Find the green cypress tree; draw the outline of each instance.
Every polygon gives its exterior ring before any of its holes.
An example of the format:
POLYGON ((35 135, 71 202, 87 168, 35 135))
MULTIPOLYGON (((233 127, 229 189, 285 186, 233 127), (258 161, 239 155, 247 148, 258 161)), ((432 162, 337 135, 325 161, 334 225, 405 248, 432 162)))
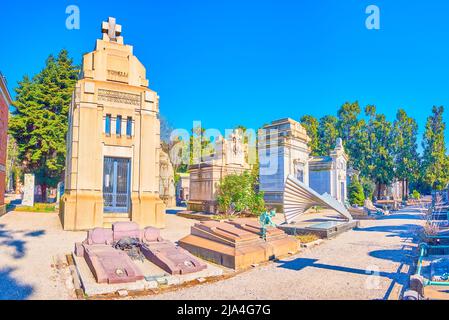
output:
POLYGON ((318 155, 319 151, 319 147, 318 130, 319 125, 318 120, 314 117, 310 115, 304 115, 300 120, 302 126, 306 129, 307 133, 311 140, 309 144, 309 146, 311 150, 311 155, 315 156, 318 155))
POLYGON ((446 155, 446 151, 444 134, 445 130, 445 123, 443 120, 444 106, 436 107, 435 105, 432 110, 432 115, 428 117, 423 138, 422 147, 423 145, 423 161, 422 165, 423 179, 432 189, 441 190, 445 188, 449 180, 448 165, 448 159, 446 155))
POLYGON ((377 184, 377 197, 380 198, 381 185, 388 185, 394 180, 394 164, 392 140, 392 125, 383 114, 376 114, 375 106, 368 106, 366 109, 366 113, 370 118, 368 124, 369 150, 367 161, 367 166, 364 168, 369 170, 369 177, 377 184))
POLYGON ((66 150, 66 136, 68 129, 68 112, 73 91, 78 77, 79 69, 73 63, 66 50, 62 50, 57 57, 50 56, 47 60, 44 69, 31 79, 25 76, 16 89, 16 98, 12 105, 16 108, 10 120, 9 132, 17 142, 19 152, 18 156, 23 165, 25 172, 36 174, 36 183, 42 186, 43 200, 46 201, 46 191, 48 187, 55 187, 62 178, 64 173, 66 150))
POLYGON ((331 150, 334 149, 336 141, 338 137, 337 122, 338 121, 336 117, 327 115, 321 118, 319 122, 318 135, 318 155, 323 156, 328 155, 331 150))
POLYGON ((353 205, 363 206, 364 204, 365 199, 364 190, 357 176, 353 176, 353 177, 350 184, 348 189, 349 197, 349 202, 353 205))
POLYGON ((393 126, 393 137, 394 149, 395 173, 397 178, 403 181, 403 192, 402 197, 406 198, 408 194, 409 182, 413 183, 417 180, 419 172, 419 155, 417 151, 417 138, 418 126, 415 120, 407 115, 407 114, 404 110, 400 109, 397 113, 393 126))

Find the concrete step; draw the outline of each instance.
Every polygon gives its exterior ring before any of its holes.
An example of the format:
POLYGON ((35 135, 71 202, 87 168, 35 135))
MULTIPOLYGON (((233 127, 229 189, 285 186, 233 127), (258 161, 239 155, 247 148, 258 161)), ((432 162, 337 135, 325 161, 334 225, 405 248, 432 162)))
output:
POLYGON ((121 214, 123 213, 118 214, 110 213, 112 214, 107 213, 109 214, 105 214, 103 218, 103 227, 106 228, 111 228, 113 223, 118 222, 129 222, 131 221, 130 216, 129 214, 121 214))

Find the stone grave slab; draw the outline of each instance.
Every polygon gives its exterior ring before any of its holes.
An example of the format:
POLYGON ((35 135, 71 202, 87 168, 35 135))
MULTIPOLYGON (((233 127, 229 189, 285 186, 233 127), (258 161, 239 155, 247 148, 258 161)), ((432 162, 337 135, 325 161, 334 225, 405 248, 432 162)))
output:
POLYGON ((145 279, 142 273, 125 252, 117 250, 108 245, 84 245, 84 257, 98 283, 102 284, 104 283, 113 284, 134 282, 145 279))
MULTIPOLYGON (((270 251, 269 252, 269 257, 280 257, 285 256, 289 254, 293 254, 298 252, 299 246, 299 242, 294 238, 289 236, 283 231, 275 227, 268 227, 266 231, 266 242, 270 251)), ((262 232, 260 224, 257 220, 248 218, 243 218, 225 222, 246 231, 250 232, 259 236, 260 237, 262 236, 262 232)))
POLYGON ((326 221, 317 223, 309 222, 301 222, 301 221, 288 224, 282 224, 277 227, 284 231, 290 235, 296 235, 313 234, 323 239, 328 239, 336 237, 340 234, 358 227, 360 222, 356 220, 351 221, 337 220, 326 221))
POLYGON ((229 268, 240 270, 247 268, 253 265, 275 259, 277 257, 298 252, 299 244, 296 240, 289 237, 283 232, 275 228, 269 229, 268 234, 268 241, 264 241, 261 237, 261 231, 257 221, 243 219, 235 221, 205 221, 195 224, 191 229, 191 234, 179 241, 179 245, 195 255, 204 259, 229 268))
POLYGON ((215 265, 209 264, 207 262, 207 268, 198 272, 180 275, 169 275, 162 269, 148 260, 142 261, 132 261, 144 275, 144 279, 129 283, 113 284, 98 284, 85 259, 74 254, 73 257, 78 275, 85 294, 90 297, 109 294, 114 294, 124 289, 130 293, 135 292, 141 292, 157 288, 161 286, 174 286, 200 279, 206 279, 222 276, 224 272, 223 269, 215 265))
POLYGON ((173 275, 179 274, 180 275, 198 272, 207 268, 207 265, 197 258, 192 256, 189 252, 179 247, 168 241, 159 241, 155 242, 145 242, 141 248, 142 252, 147 259, 157 265, 164 270, 173 275))

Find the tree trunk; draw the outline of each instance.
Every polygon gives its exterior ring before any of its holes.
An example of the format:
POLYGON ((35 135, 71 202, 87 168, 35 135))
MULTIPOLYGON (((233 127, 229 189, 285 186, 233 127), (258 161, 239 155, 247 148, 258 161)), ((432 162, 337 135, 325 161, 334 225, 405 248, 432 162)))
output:
POLYGON ((402 180, 402 200, 406 199, 405 198, 405 194, 406 184, 405 180, 406 179, 402 180))
POLYGON ((377 200, 380 200, 381 194, 381 184, 379 181, 378 185, 377 198, 377 200))
POLYGON ((406 198, 408 198, 409 192, 409 183, 407 178, 405 181, 405 190, 406 198))
POLYGON ((41 185, 41 194, 42 192, 41 199, 42 203, 46 203, 47 201, 47 186, 48 185, 45 184, 41 185))
POLYGON ((20 194, 20 178, 18 174, 15 174, 15 192, 16 194, 20 194))

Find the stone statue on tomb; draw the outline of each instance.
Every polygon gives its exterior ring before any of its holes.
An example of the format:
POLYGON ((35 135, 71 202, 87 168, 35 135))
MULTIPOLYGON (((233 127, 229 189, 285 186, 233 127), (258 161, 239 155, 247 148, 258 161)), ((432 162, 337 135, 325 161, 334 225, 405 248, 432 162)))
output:
POLYGON ((231 134, 232 144, 232 152, 234 157, 236 157, 242 154, 242 140, 239 133, 238 132, 231 134))

